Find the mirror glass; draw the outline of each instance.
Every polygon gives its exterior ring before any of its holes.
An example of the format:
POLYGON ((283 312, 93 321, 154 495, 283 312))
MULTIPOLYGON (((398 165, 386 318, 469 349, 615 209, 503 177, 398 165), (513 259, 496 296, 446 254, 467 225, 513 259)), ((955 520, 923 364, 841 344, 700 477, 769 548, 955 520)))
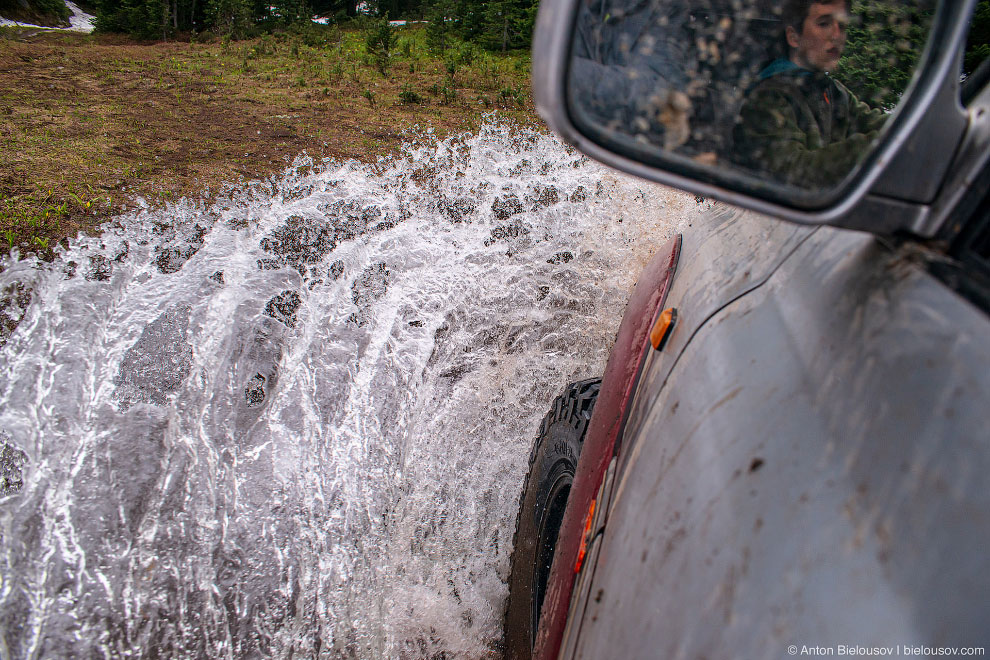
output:
POLYGON ((755 185, 809 204, 832 193, 868 154, 909 83, 926 44, 935 9, 933 0, 627 0, 583 0, 577 14, 568 73, 568 102, 571 115, 580 130, 596 142, 634 159, 722 183, 743 180, 750 191, 755 185))

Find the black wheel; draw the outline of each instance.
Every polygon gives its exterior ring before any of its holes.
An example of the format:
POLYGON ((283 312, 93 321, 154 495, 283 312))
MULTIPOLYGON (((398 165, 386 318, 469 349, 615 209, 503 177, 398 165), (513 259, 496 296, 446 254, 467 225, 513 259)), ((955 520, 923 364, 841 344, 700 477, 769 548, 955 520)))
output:
POLYGON ((539 433, 529 458, 529 469, 524 486, 517 519, 513 552, 510 563, 509 594, 505 624, 506 659, 513 660, 527 659, 531 657, 557 539, 587 428, 599 391, 601 379, 590 379, 570 384, 557 398, 542 422, 539 433))

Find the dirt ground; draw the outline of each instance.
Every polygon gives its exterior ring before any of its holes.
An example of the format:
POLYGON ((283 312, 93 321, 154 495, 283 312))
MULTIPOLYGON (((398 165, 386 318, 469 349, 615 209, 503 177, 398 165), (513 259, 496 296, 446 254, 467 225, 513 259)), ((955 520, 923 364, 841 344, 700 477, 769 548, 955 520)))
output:
POLYGON ((97 36, 14 29, 0 29, 0 249, 46 254, 81 231, 91 232, 139 195, 152 204, 221 189, 227 184, 264 177, 278 171, 303 151, 316 158, 374 160, 399 148, 406 129, 432 127, 438 136, 477 128, 483 113, 497 109, 502 116, 526 123, 536 121, 528 94, 529 56, 498 57, 477 53, 452 67, 426 51, 420 30, 405 28, 399 32, 399 51, 383 76, 365 54, 361 34, 332 28, 320 34, 269 36, 251 41, 203 43, 172 42, 144 44, 113 36, 97 36))

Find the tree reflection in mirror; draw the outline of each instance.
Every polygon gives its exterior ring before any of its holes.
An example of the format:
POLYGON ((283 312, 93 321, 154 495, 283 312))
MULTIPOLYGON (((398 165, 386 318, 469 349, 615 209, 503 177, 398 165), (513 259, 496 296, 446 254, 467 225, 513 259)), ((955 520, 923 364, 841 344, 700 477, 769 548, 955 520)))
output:
POLYGON ((575 123, 589 137, 634 158, 668 165, 679 162, 755 177, 757 181, 819 191, 833 190, 865 157, 906 88, 926 42, 934 9, 934 0, 586 0, 579 9, 568 78, 568 101, 575 123))

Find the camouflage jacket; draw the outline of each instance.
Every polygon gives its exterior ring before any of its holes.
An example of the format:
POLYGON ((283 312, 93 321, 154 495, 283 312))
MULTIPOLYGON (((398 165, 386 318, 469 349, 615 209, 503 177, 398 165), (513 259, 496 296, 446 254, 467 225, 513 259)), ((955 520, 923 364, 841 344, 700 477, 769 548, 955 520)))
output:
POLYGON ((786 60, 777 60, 761 72, 760 79, 747 94, 733 136, 737 163, 754 171, 771 175, 778 180, 806 187, 826 187, 836 183, 849 173, 887 119, 885 113, 860 101, 843 85, 827 74, 808 71, 786 60))

